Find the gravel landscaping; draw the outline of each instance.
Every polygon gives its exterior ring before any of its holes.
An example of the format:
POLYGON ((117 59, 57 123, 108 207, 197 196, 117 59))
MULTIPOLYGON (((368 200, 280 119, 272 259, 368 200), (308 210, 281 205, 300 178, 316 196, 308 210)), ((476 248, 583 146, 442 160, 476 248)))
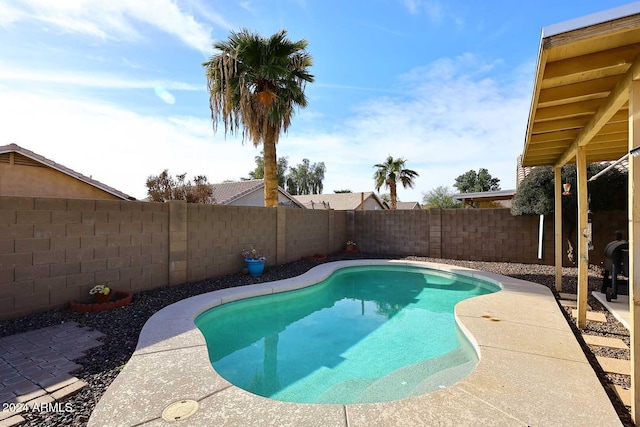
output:
MULTIPOLYGON (((68 310, 53 310, 6 321, 0 321, 0 337, 71 321, 96 329, 104 334, 103 345, 87 352, 87 356, 75 361, 83 367, 73 374, 89 384, 80 391, 63 402, 71 405, 73 412, 62 413, 50 412, 43 413, 27 412, 20 414, 28 421, 23 425, 43 427, 64 426, 85 426, 97 402, 128 360, 135 349, 139 334, 144 324, 151 315, 166 306, 191 296, 220 289, 283 279, 300 275, 319 263, 314 261, 298 261, 292 263, 267 268, 261 277, 255 278, 240 274, 236 274, 173 287, 167 287, 135 294, 132 304, 115 310, 95 313, 75 313, 68 310)), ((563 311, 595 371, 606 390, 624 425, 632 425, 628 407, 623 405, 610 385, 615 384, 630 388, 630 377, 604 373, 596 361, 595 355, 629 360, 630 350, 618 350, 590 347, 584 343, 580 333, 619 338, 629 345, 629 333, 596 299, 589 295, 589 303, 594 311, 606 313, 607 323, 601 323, 588 321, 585 329, 581 332, 570 317, 570 308, 563 311)), ((368 254, 337 254, 328 256, 328 261, 361 258, 388 258, 418 260, 450 264, 496 273, 542 284, 549 287, 555 293, 555 270, 554 266, 449 260, 418 257, 393 257, 368 254)), ((576 294, 577 268, 564 268, 563 292, 576 294)), ((600 289, 601 279, 598 270, 589 271, 589 291, 600 289)))

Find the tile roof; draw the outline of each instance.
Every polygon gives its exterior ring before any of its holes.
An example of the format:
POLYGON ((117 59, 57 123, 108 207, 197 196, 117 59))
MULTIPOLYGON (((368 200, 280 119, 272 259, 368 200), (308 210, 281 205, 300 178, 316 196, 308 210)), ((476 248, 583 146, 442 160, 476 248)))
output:
POLYGON ((213 184, 212 185, 213 192, 211 197, 213 198, 216 204, 228 204, 265 186, 262 180, 246 180, 248 181, 228 182, 213 184))
MULTIPOLYGON (((243 197, 256 191, 261 190, 264 186, 264 182, 261 178, 256 180, 248 180, 233 182, 227 182, 212 184, 213 193, 212 194, 212 198, 216 204, 220 204, 227 205, 243 197)), ((278 187, 279 192, 301 208, 305 207, 292 197, 290 194, 280 187, 278 187)))
MULTIPOLYGON (((317 194, 309 195, 297 195, 293 196, 308 209, 323 209, 346 210, 355 210, 360 206, 363 193, 356 193, 317 194)), ((383 204, 373 192, 364 192, 364 199, 366 200, 372 196, 380 206, 384 209, 383 204)))
POLYGON ((421 208, 420 204, 416 201, 408 202, 402 202, 398 201, 397 203, 396 201, 396 208, 399 210, 412 210, 416 208, 416 205, 420 210, 421 208))
POLYGON ((8 144, 10 145, 0 146, 0 154, 13 152, 29 158, 43 165, 51 168, 88 184, 124 200, 136 200, 135 198, 124 193, 114 188, 100 182, 46 158, 43 156, 26 149, 15 144, 8 144))

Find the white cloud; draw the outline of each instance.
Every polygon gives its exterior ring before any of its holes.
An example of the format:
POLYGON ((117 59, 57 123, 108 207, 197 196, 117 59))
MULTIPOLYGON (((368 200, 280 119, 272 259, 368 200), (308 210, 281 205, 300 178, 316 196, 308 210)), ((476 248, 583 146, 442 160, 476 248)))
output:
POLYGON ((67 32, 84 34, 100 38, 130 41, 137 41, 143 38, 136 27, 135 23, 145 23, 177 38, 192 48, 207 53, 211 45, 210 28, 196 21, 195 17, 180 9, 176 2, 169 0, 140 1, 120 0, 79 0, 75 1, 25 0, 20 4, 21 9, 9 6, 6 2, 0 2, 0 12, 7 11, 7 17, 0 18, 0 25, 7 25, 23 20, 33 20, 40 21, 67 32))
POLYGON ((23 12, 16 8, 4 2, 0 2, 0 26, 5 26, 11 24, 20 20, 23 16, 23 12))
POLYGON ((447 18, 451 19, 457 28, 462 28, 464 25, 464 21, 460 18, 450 11, 446 10, 446 3, 442 3, 441 1, 431 0, 403 0, 403 3, 408 12, 414 15, 418 15, 425 14, 430 23, 438 24, 442 23, 447 18))
POLYGON ((250 146, 242 146, 240 139, 213 133, 210 120, 192 117, 178 117, 166 118, 141 115, 110 104, 88 99, 75 99, 61 95, 50 96, 36 95, 0 89, 0 114, 3 118, 3 125, 0 131, 0 145, 15 143, 104 183, 137 198, 146 198, 146 177, 168 168, 172 174, 187 172, 190 177, 199 174, 207 175, 211 182, 220 182, 226 179, 238 179, 254 168, 253 157, 260 151, 250 146))
POLYGON ((18 66, 0 62, 0 81, 17 81, 45 83, 67 84, 77 86, 107 88, 130 89, 153 89, 157 87, 161 87, 172 90, 186 90, 191 91, 206 90, 206 85, 195 85, 183 82, 152 80, 139 80, 124 78, 109 74, 86 73, 67 70, 55 70, 51 69, 46 72, 42 72, 31 69, 21 68, 18 66))
POLYGON ((298 163, 304 156, 313 162, 324 161, 327 166, 325 186, 327 192, 341 188, 349 188, 355 191, 371 191, 373 187, 373 165, 382 161, 389 155, 406 158, 408 167, 421 173, 414 190, 399 189, 400 200, 422 200, 421 193, 441 185, 452 187, 456 177, 471 169, 487 168, 493 176, 499 178, 503 189, 514 188, 516 156, 522 151, 529 101, 531 76, 519 68, 497 80, 486 77, 501 64, 487 64, 470 55, 464 55, 458 58, 444 59, 410 71, 400 79, 407 97, 393 96, 382 97, 357 107, 356 114, 343 124, 338 132, 312 135, 293 135, 287 140, 282 140, 279 153, 290 155, 290 163, 298 163))
MULTIPOLYGON (((382 161, 389 155, 406 158, 408 167, 421 173, 413 190, 398 189, 400 200, 422 200, 422 193, 441 185, 451 187, 456 177, 471 169, 487 168, 493 176, 501 179, 502 189, 515 188, 515 160, 522 148, 528 110, 533 63, 512 68, 502 76, 496 71, 506 67, 499 63, 485 63, 470 55, 458 57, 445 59, 411 70, 399 79, 398 93, 389 93, 357 106, 350 117, 323 129, 321 116, 311 110, 304 110, 296 117, 290 134, 282 136, 277 148, 279 156, 288 156, 292 167, 306 158, 326 164, 325 192, 346 188, 356 191, 373 191, 373 165, 382 161)), ((0 116, 4 118, 0 131, 0 145, 15 143, 139 198, 146 197, 145 181, 148 175, 158 173, 167 167, 173 173, 206 174, 213 183, 245 176, 255 167, 253 158, 261 151, 250 143, 242 145, 239 137, 224 138, 223 129, 214 135, 210 119, 203 110, 203 117, 177 116, 166 118, 135 113, 114 105, 91 99, 72 98, 69 94, 35 95, 0 85, 0 116)))
POLYGON ((228 21, 224 16, 216 12, 208 7, 207 2, 199 0, 183 0, 184 4, 189 8, 195 12, 200 16, 205 19, 217 26, 225 29, 230 30, 236 27, 228 21))
POLYGON ((441 4, 437 2, 431 1, 425 1, 423 5, 426 13, 429 18, 431 22, 440 22, 443 17, 443 13, 441 4))
POLYGON ((239 3, 240 7, 241 7, 248 12, 255 15, 256 13, 256 11, 253 6, 249 1, 243 1, 239 3))
POLYGON ((404 0, 404 4, 407 9, 410 13, 415 14, 419 13, 420 5, 420 0, 404 0))

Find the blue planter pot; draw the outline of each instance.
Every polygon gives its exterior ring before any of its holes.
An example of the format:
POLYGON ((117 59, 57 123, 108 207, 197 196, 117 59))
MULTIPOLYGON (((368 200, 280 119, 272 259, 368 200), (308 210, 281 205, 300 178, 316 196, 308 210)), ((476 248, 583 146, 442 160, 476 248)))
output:
POLYGON ((247 267, 249 275, 253 277, 257 277, 261 275, 263 272, 266 260, 265 261, 261 261, 256 259, 245 259, 245 263, 247 267))

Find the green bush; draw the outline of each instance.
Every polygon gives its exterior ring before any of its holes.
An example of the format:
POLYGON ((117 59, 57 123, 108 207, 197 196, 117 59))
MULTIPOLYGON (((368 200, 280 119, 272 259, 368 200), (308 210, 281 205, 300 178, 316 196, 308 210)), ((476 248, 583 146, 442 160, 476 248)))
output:
MULTIPOLYGON (((548 215, 554 212, 554 178, 553 167, 536 167, 520 184, 513 199, 511 211, 513 215, 538 215, 543 214, 548 215)), ((589 210, 594 211, 627 210, 628 201, 628 172, 614 168, 592 182, 588 182, 589 210)), ((565 165, 562 169, 562 182, 571 184, 570 195, 562 196, 562 210, 564 218, 575 218, 577 214, 577 190, 576 165, 565 165)), ((594 163, 587 165, 587 179, 606 168, 607 164, 594 163)))

